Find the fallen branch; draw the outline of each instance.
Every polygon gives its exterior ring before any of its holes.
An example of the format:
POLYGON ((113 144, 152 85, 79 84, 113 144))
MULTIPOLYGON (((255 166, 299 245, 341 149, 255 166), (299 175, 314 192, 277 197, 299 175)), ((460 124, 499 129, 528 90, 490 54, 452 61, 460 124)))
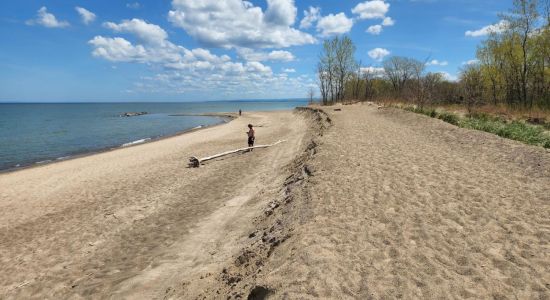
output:
POLYGON ((284 142, 287 140, 280 140, 272 144, 264 145, 260 145, 228 151, 199 159, 199 158, 193 156, 189 158, 189 167, 193 167, 195 168, 200 166, 203 162, 224 156, 240 152, 249 151, 253 149, 262 148, 267 148, 284 142))

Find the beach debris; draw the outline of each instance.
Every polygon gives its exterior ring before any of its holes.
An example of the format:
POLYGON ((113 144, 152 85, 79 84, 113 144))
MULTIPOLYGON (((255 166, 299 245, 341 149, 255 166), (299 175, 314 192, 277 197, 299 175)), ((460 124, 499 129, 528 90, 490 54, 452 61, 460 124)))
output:
POLYGON ((119 115, 121 117, 131 117, 145 115, 149 113, 147 112, 126 112, 119 115))
POLYGON ((342 109, 341 108, 338 108, 334 109, 334 111, 342 111, 342 109))
POLYGON ((203 162, 224 156, 241 152, 249 151, 253 149, 262 148, 266 148, 271 147, 277 145, 286 141, 287 140, 280 140, 276 142, 271 144, 263 145, 259 145, 251 147, 242 148, 234 150, 224 152, 210 156, 202 158, 200 158, 193 156, 189 158, 189 161, 188 166, 194 168, 196 168, 200 166, 203 162))

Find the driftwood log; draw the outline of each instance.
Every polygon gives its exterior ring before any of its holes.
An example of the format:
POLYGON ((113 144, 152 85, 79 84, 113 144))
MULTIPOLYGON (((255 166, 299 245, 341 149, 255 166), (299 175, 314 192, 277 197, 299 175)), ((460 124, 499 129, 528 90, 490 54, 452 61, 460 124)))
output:
POLYGON ((221 157, 232 154, 240 152, 251 151, 249 150, 260 148, 266 148, 277 145, 286 141, 287 140, 280 140, 276 142, 271 144, 265 145, 259 145, 251 147, 242 148, 221 153, 206 157, 202 158, 198 158, 194 156, 190 157, 188 165, 191 167, 196 168, 200 166, 203 162, 221 157))

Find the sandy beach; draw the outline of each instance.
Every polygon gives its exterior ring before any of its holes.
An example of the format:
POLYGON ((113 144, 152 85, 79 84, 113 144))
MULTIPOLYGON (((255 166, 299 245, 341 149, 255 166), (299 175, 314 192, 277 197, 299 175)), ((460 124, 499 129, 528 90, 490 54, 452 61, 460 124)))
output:
POLYGON ((529 146, 482 132, 462 129, 438 120, 399 110, 360 104, 294 111, 247 113, 229 123, 149 143, 0 175, 0 298, 227 299, 247 298, 258 299, 432 299, 549 299, 550 291, 550 152, 540 147, 529 146), (188 156, 205 156, 245 146, 247 123, 256 124, 259 145, 286 139, 285 143, 273 147, 211 161, 198 168, 186 168, 188 156))
POLYGON ((252 218, 260 213, 264 203, 254 203, 249 200, 260 193, 267 195, 282 183, 282 168, 295 157, 307 132, 305 119, 291 112, 248 113, 226 124, 200 130, 150 143, 0 175, 0 261, 2 268, 0 275, 0 298, 29 298, 105 297, 158 298, 169 287, 206 270, 218 270, 219 263, 232 254, 250 226, 252 218), (271 143, 284 138, 286 142, 277 146, 210 162, 201 168, 187 169, 188 157, 209 155, 246 146, 247 123, 256 124, 257 144, 271 143))

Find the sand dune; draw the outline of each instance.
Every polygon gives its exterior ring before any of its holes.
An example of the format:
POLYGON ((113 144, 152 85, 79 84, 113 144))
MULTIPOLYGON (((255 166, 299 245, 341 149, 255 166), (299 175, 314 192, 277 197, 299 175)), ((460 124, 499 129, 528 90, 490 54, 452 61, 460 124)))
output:
MULTIPOLYGON (((283 242, 265 256, 261 239, 253 238, 250 242, 202 296, 215 299, 216 295, 245 296, 255 287, 254 294, 267 294, 274 299, 468 299, 549 299, 550 290, 550 153, 545 149, 528 146, 481 132, 461 129, 434 119, 402 111, 379 109, 365 105, 341 106, 341 113, 327 108, 333 126, 317 139, 312 154, 303 164, 309 174, 292 193, 290 204, 282 200, 272 214, 257 222, 258 229, 266 228, 260 236, 274 232, 283 242)), ((190 292, 184 291, 179 295, 185 298, 190 292)))

